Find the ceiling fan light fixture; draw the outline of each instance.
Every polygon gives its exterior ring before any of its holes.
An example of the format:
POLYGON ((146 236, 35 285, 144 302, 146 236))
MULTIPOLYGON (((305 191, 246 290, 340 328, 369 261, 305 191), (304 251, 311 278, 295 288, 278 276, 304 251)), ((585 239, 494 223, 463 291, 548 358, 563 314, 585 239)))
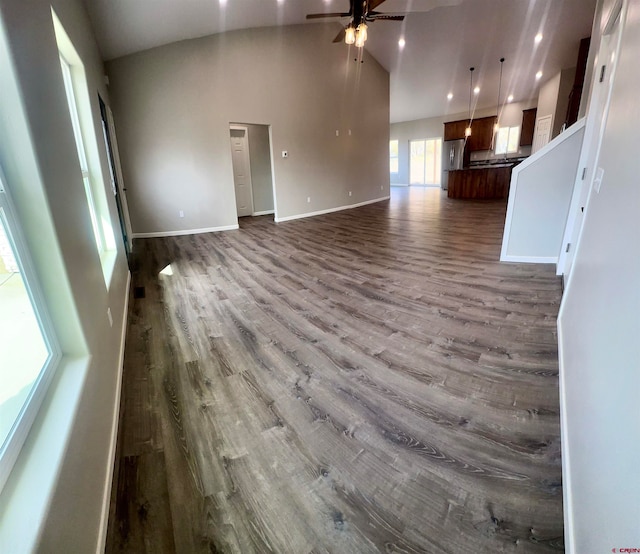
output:
POLYGON ((355 28, 351 25, 350 25, 346 28, 345 33, 345 42, 347 45, 351 45, 355 43, 356 39, 356 32, 355 28))
POLYGON ((357 26, 355 34, 355 46, 361 48, 363 47, 367 39, 367 27, 366 23, 362 22, 357 26))

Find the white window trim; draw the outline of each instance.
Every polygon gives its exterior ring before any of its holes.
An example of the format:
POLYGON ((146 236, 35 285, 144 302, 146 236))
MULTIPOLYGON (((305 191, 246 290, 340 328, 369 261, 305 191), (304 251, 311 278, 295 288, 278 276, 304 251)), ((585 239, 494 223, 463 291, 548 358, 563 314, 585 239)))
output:
POLYGON ((397 154, 396 156, 392 156, 390 150, 390 163, 393 159, 397 160, 397 170, 395 171, 391 171, 390 169, 390 174, 394 175, 398 175, 399 173, 399 140, 397 139, 390 139, 390 145, 392 141, 397 143, 397 154))
POLYGON ((495 155, 502 155, 512 153, 516 153, 519 148, 520 126, 515 126, 511 127, 500 127, 496 133, 496 142, 495 155), (508 129, 507 138, 505 145, 505 150, 498 150, 498 136, 499 132, 504 129, 508 129), (515 148, 510 150, 508 146, 512 133, 517 132, 517 137, 516 144, 515 148))
POLYGON ((0 447, 0 490, 2 490, 13 468, 41 406, 45 395, 61 359, 62 355, 35 271, 15 210, 5 185, 6 181, 0 167, 0 217, 6 229, 8 238, 16 256, 16 260, 32 303, 49 355, 5 441, 0 447))

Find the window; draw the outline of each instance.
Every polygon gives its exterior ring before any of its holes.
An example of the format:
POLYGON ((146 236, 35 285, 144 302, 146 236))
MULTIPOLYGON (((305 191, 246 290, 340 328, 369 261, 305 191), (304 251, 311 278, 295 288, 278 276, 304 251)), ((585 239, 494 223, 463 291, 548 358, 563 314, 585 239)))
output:
POLYGON ((442 141, 439 137, 432 139, 410 140, 410 184, 437 185, 439 186, 441 182, 441 175, 442 141))
POLYGON ((58 45, 60 64, 78 156, 90 218, 97 249, 100 256, 105 281, 108 286, 115 263, 115 254, 116 248, 113 230, 111 225, 108 206, 99 158, 96 136, 84 67, 71 42, 54 12, 52 11, 55 32, 58 45))
POLYGON ((398 158, 399 140, 390 140, 390 174, 397 174, 399 171, 399 156, 398 158))
POLYGON ((520 126, 516 126, 514 127, 500 127, 496 136, 496 142, 495 153, 496 155, 517 152, 519 145, 520 126))
POLYGON ((59 350, 39 289, 22 234, 0 171, 0 483, 0 489, 3 486, 16 459, 41 403, 45 391, 60 356, 59 350))

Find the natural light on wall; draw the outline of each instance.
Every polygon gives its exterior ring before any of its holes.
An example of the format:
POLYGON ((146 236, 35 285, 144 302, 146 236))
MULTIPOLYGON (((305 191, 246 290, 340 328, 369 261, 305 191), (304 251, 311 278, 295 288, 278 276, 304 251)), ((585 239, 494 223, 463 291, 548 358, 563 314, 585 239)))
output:
POLYGON ((114 233, 110 221, 105 188, 101 170, 89 95, 84 67, 68 36, 53 10, 52 15, 59 53, 61 69, 79 161, 93 231, 106 283, 108 287, 115 264, 116 248, 114 233))

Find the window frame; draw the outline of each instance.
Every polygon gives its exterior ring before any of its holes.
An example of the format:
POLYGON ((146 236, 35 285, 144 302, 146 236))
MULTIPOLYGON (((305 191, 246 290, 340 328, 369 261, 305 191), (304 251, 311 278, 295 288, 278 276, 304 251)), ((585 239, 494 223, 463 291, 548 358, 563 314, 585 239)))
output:
POLYGON ((520 125, 509 127, 499 127, 496 133, 494 155, 504 155, 508 154, 517 153, 519 148, 520 133, 521 131, 520 125), (505 144, 505 149, 499 151, 498 148, 500 142, 499 139, 499 133, 504 130, 508 128, 505 144), (509 148, 509 144, 511 140, 513 132, 517 133, 514 139, 515 145, 516 146, 512 149, 509 148))
POLYGON ((409 185, 436 186, 442 187, 442 152, 443 142, 442 137, 430 137, 432 138, 410 139, 409 142, 409 185), (411 162, 412 164, 412 143, 423 143, 424 147, 424 157, 423 178, 422 182, 418 182, 412 181, 411 162), (428 145, 429 141, 435 143, 434 150, 434 173, 435 181, 427 182, 427 157, 428 145))
POLYGON ((13 253, 40 328, 41 333, 49 354, 32 386, 28 395, 4 442, 0 446, 0 492, 4 486, 16 462, 21 449, 41 407, 46 393, 62 358, 62 352, 32 260, 30 252, 8 189, 2 168, 0 168, 0 224, 3 224, 13 253))
POLYGON ((93 232, 106 286, 109 290, 117 255, 117 247, 101 160, 97 137, 98 133, 84 66, 63 26, 52 7, 51 11, 60 62, 60 68, 78 156, 79 168, 82 178, 93 232))
POLYGON ((399 139, 390 139, 389 143, 390 151, 390 157, 389 155, 390 163, 390 175, 399 175, 399 139), (392 156, 392 151, 391 144, 395 142, 396 148, 396 154, 392 156), (395 168, 396 166, 395 172, 392 168, 392 162, 395 161, 395 168))

